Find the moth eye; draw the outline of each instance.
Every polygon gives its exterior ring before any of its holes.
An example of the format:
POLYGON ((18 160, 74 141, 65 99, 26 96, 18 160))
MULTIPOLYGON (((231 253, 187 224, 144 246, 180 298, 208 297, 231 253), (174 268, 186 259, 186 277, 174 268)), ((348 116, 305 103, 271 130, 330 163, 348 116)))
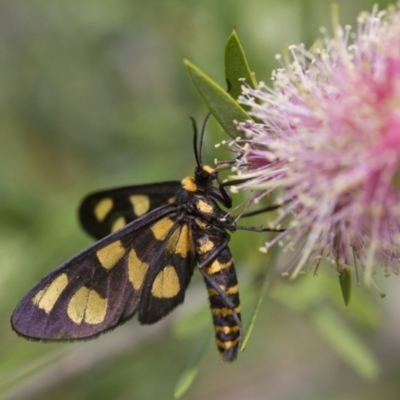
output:
POLYGON ((209 173, 203 170, 203 171, 200 172, 200 176, 199 176, 201 180, 205 181, 209 179, 210 175, 209 173))

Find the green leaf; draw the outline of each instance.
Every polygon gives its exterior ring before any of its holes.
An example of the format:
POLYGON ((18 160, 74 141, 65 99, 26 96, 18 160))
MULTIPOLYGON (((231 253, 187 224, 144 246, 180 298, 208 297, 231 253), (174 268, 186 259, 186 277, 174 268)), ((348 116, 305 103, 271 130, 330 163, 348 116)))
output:
POLYGON ((179 378, 174 391, 174 397, 175 399, 179 399, 190 387, 194 381, 198 373, 198 368, 196 367, 191 367, 193 368, 188 368, 183 372, 179 378))
POLYGON ((249 326, 246 330, 240 349, 240 351, 244 351, 244 350, 251 335, 261 306, 263 300, 265 296, 269 281, 269 274, 266 274, 264 281, 260 290, 256 305, 252 314, 249 326))
POLYGON ((275 265, 278 253, 277 248, 278 247, 274 247, 269 254, 268 263, 269 267, 270 266, 267 270, 265 274, 264 280, 259 291, 257 301, 253 312, 251 316, 250 323, 247 329, 240 348, 240 352, 244 350, 251 335, 256 322, 261 305, 267 291, 273 269, 273 265, 275 265))
POLYGON ((240 105, 219 85, 188 60, 183 60, 189 74, 191 81, 199 93, 209 110, 229 136, 235 138, 241 134, 237 129, 236 122, 244 122, 250 118, 240 105))
POLYGON ((205 348, 208 346, 210 337, 207 335, 202 339, 197 341, 198 345, 194 352, 191 354, 185 369, 184 369, 179 378, 175 387, 174 394, 174 399, 179 399, 190 387, 194 381, 198 373, 199 368, 198 368, 201 358, 205 351, 205 348))
POLYGON ((254 75, 250 70, 245 54, 235 30, 234 29, 228 40, 225 49, 225 75, 228 85, 229 94, 236 100, 241 93, 241 85, 244 83, 240 80, 244 78, 246 83, 253 88, 257 87, 254 75))
POLYGON ((347 308, 348 304, 349 305, 351 297, 352 283, 352 279, 351 272, 349 269, 345 268, 339 273, 339 281, 341 289, 344 302, 347 308))

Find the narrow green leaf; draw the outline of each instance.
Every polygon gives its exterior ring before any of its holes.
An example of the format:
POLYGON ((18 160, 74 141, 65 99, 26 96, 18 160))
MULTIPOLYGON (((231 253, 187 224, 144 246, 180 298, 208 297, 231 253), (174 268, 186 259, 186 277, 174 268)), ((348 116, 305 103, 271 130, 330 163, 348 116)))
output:
POLYGON ((379 365, 375 357, 364 343, 360 337, 356 334, 334 313, 330 307, 320 305, 310 316, 312 322, 320 334, 330 345, 358 374, 366 379, 375 379, 379 373, 379 365))
POLYGON ((190 387, 194 381, 198 373, 198 368, 196 367, 192 367, 194 368, 189 368, 184 371, 181 375, 176 385, 174 392, 174 397, 175 399, 179 399, 190 387))
MULTIPOLYGON (((358 324, 362 324, 366 327, 376 329, 382 322, 382 311, 378 306, 375 295, 372 291, 364 287, 357 287, 356 291, 352 285, 351 300, 351 320, 358 324)), ((337 276, 332 269, 328 274, 325 273, 318 276, 319 285, 321 290, 318 296, 322 296, 333 303, 336 307, 343 308, 343 298, 342 291, 337 291, 337 276)))
POLYGON ((175 387, 174 394, 174 399, 179 399, 190 387, 194 381, 197 375, 199 369, 198 366, 200 362, 201 358, 205 351, 205 348, 208 346, 210 337, 209 335, 205 335, 202 340, 197 341, 199 344, 193 353, 191 354, 187 364, 180 376, 175 387))
POLYGON ((250 86, 254 88, 256 87, 256 82, 253 74, 250 70, 245 54, 235 30, 234 29, 228 40, 225 49, 225 75, 228 85, 228 93, 236 100, 241 93, 241 85, 244 83, 240 80, 244 78, 246 83, 250 86))
POLYGON ((261 305, 264 298, 270 281, 270 277, 272 273, 273 269, 272 265, 275 265, 275 261, 277 256, 277 247, 270 251, 270 257, 268 261, 268 265, 270 265, 265 274, 264 280, 262 284, 258 294, 258 298, 253 312, 251 316, 250 323, 247 329, 242 342, 241 346, 240 351, 244 350, 251 335, 256 322, 261 305))
POLYGON ((250 323, 245 333, 240 349, 240 351, 244 351, 244 350, 251 335, 261 306, 263 300, 265 296, 269 281, 269 276, 270 275, 266 274, 264 281, 259 292, 259 294, 257 302, 251 317, 250 323))
POLYGON ((348 304, 349 305, 351 297, 352 283, 352 277, 351 272, 349 269, 345 268, 339 273, 339 281, 341 289, 344 302, 347 308, 348 304))
POLYGON ((191 81, 199 93, 209 110, 229 136, 235 138, 240 135, 235 122, 243 122, 250 119, 246 112, 240 106, 227 92, 214 81, 205 74, 197 67, 188 60, 184 60, 184 63, 189 74, 191 81))

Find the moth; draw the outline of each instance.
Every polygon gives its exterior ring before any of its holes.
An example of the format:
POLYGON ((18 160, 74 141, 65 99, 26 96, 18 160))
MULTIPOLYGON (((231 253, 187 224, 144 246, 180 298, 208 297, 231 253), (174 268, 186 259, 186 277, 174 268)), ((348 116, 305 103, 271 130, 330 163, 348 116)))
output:
POLYGON ((11 318, 12 329, 18 334, 30 340, 49 341, 73 341, 93 338, 122 324, 137 314, 139 322, 143 324, 156 323, 184 301, 185 293, 196 265, 206 284, 215 334, 215 341, 223 361, 232 361, 236 359, 243 334, 238 282, 229 245, 230 233, 238 229, 233 219, 221 206, 228 209, 232 207, 232 199, 218 175, 229 164, 220 164, 215 167, 203 164, 201 155, 205 127, 204 123, 199 141, 196 125, 192 118, 194 130, 194 150, 196 165, 193 176, 186 176, 182 180, 124 187, 96 192, 86 197, 81 204, 79 215, 84 229, 99 241, 74 256, 42 279, 26 294, 17 306, 11 318))

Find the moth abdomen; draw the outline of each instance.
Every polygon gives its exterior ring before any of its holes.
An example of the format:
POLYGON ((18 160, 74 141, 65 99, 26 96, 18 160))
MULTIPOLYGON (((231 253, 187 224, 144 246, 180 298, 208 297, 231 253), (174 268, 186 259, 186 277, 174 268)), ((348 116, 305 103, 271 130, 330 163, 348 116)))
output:
MULTIPOLYGON (((206 275, 205 281, 208 291, 210 306, 214 327, 216 344, 222 357, 223 361, 235 361, 242 337, 241 310, 238 282, 232 256, 228 246, 225 246, 213 260, 208 263, 202 268, 202 272, 206 275)), ((208 252, 200 255, 200 262, 206 260, 208 253, 212 254, 212 248, 208 252)))

